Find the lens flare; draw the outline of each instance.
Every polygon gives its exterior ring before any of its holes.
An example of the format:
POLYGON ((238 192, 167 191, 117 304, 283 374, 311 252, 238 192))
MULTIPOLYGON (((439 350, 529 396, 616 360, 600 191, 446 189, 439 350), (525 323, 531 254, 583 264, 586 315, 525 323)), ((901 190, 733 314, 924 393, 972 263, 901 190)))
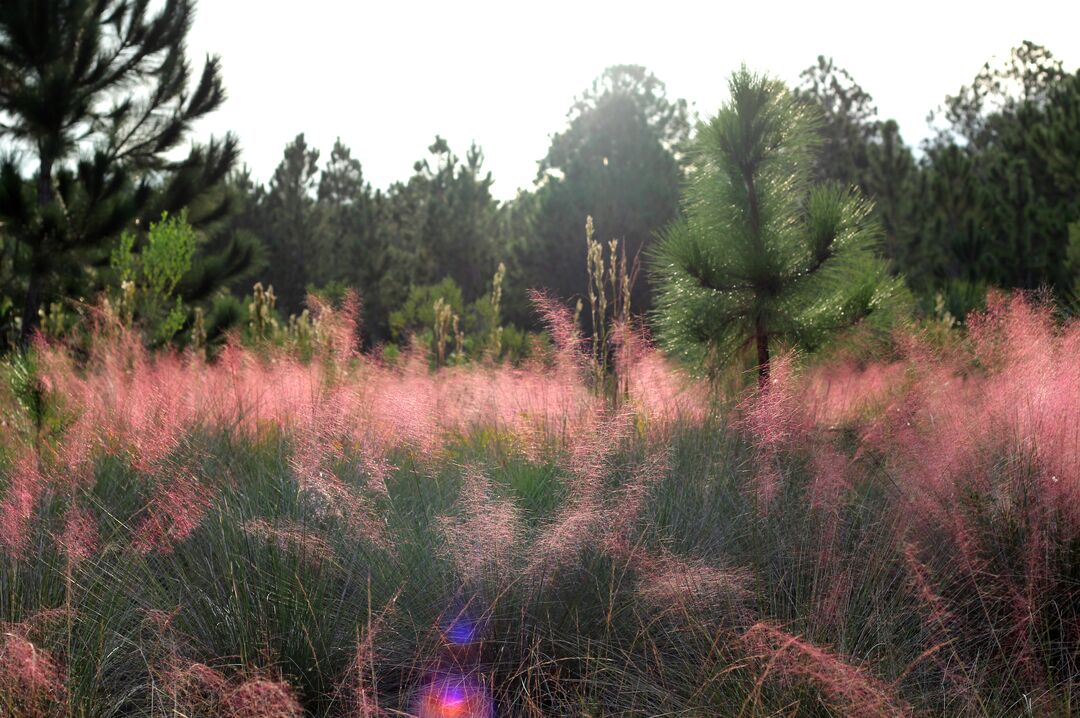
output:
POLYGON ((478 680, 460 675, 450 675, 437 678, 422 688, 416 699, 415 712, 418 718, 495 718, 492 703, 485 685, 478 680))
POLYGON ((475 643, 481 637, 482 629, 481 621, 465 613, 461 613, 455 616, 444 626, 443 633, 447 642, 454 646, 465 646, 475 643))

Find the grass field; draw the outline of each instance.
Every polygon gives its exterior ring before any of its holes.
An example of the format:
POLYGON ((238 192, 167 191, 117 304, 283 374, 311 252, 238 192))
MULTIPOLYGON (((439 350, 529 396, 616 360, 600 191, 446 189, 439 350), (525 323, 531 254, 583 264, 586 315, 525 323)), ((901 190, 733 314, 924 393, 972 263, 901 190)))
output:
POLYGON ((544 361, 520 368, 477 366, 430 371, 418 356, 390 366, 351 350, 355 330, 348 314, 326 317, 317 354, 307 363, 273 352, 228 348, 212 365, 188 356, 147 355, 129 335, 103 330, 89 355, 43 346, 5 368, 0 481, 0 714, 14 716, 456 716, 1069 716, 1080 707, 1080 327, 1058 325, 1039 305, 1018 299, 994 301, 959 340, 909 332, 879 362, 779 360, 767 391, 718 398, 709 386, 681 375, 638 338, 625 337, 616 356, 619 391, 592 392, 575 334, 558 312, 549 313, 557 349, 544 361))

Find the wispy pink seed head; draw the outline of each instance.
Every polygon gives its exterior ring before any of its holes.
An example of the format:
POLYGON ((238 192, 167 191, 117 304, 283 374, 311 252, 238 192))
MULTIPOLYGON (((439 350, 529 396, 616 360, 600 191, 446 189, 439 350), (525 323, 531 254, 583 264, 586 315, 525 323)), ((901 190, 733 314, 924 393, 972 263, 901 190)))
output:
POLYGON ((0 706, 7 705, 17 708, 16 715, 25 715, 31 718, 53 714, 50 709, 62 704, 66 696, 65 676, 50 654, 40 648, 16 631, 8 629, 0 635, 0 706))
POLYGON ((286 682, 262 678, 253 678, 242 682, 226 694, 224 701, 224 707, 229 718, 303 718, 304 712, 291 687, 286 682))
POLYGON ((92 556, 98 547, 99 540, 97 523, 92 513, 87 510, 74 506, 66 511, 63 531, 58 538, 58 543, 70 562, 75 565, 92 556))

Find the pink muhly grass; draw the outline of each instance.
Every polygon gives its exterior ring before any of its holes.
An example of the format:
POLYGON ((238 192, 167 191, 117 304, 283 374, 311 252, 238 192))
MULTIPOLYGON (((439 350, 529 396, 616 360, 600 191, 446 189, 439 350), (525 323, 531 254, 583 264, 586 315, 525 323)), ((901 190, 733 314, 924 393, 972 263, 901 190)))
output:
POLYGON ((39 635, 47 635, 51 632, 63 628, 78 615, 77 611, 69 606, 39 608, 29 615, 21 625, 17 623, 15 633, 28 636, 39 635))
POLYGON ((800 389, 800 403, 815 425, 832 428, 858 421, 877 412, 890 401, 894 400, 904 388, 907 368, 903 362, 893 362, 886 364, 874 363, 862 366, 849 362, 824 365, 808 373, 800 389))
POLYGON ((738 614, 743 615, 742 604, 752 597, 753 574, 747 569, 711 566, 700 558, 681 557, 664 550, 652 553, 637 552, 633 555, 632 564, 638 575, 637 594, 647 603, 659 609, 678 607, 728 608, 736 610, 738 614))
POLYGON ((168 666, 159 676, 162 689, 178 707, 193 712, 197 715, 215 715, 219 706, 220 702, 229 685, 228 679, 223 673, 201 662, 185 662, 173 658, 168 666))
POLYGON ((25 546, 35 506, 40 496, 46 489, 47 482, 37 468, 37 459, 30 450, 24 450, 17 455, 12 465, 8 488, 0 507, 0 548, 13 558, 20 557, 25 546))
POLYGON ((14 715, 32 718, 54 714, 54 709, 63 703, 66 697, 65 676, 50 654, 38 647, 18 632, 9 630, 0 635, 0 704, 16 709, 14 715))
POLYGON ((529 548, 529 560, 526 573, 532 577, 548 571, 564 568, 576 561, 585 547, 593 544, 601 537, 603 512, 594 497, 573 499, 562 508, 553 522, 543 529, 541 533, 529 548))
POLYGON ((840 626, 854 590, 851 562, 839 546, 840 522, 840 511, 836 502, 830 502, 816 507, 820 512, 806 547, 816 554, 813 565, 814 569, 811 600, 813 608, 811 616, 814 629, 835 630, 840 626))
POLYGON ((154 608, 145 609, 143 613, 146 623, 155 631, 160 634, 164 634, 171 630, 173 623, 183 608, 178 605, 175 609, 169 610, 154 608))
POLYGON ((581 370, 585 367, 584 341, 568 307, 546 292, 530 289, 528 293, 529 299, 551 336, 556 349, 557 365, 564 370, 581 370))
POLYGON ((779 494, 783 478, 775 462, 775 458, 771 456, 759 457, 751 479, 751 489, 756 500, 758 510, 763 516, 767 515, 774 500, 779 494))
POLYGON ((702 382, 691 378, 670 362, 652 345, 645 330, 620 322, 615 325, 612 336, 615 347, 615 370, 621 393, 648 424, 650 435, 661 436, 672 430, 677 422, 700 424, 710 413, 710 388, 702 382))
POLYGON ((564 351, 580 351, 584 341, 568 307, 545 291, 530 289, 528 293, 529 300, 547 327, 557 348, 564 351))
POLYGON ((347 668, 345 677, 337 686, 334 694, 336 702, 342 704, 345 710, 344 714, 350 718, 378 718, 388 714, 380 707, 377 690, 374 681, 374 663, 376 658, 375 639, 379 633, 386 610, 391 610, 393 606, 392 601, 383 612, 375 620, 370 622, 362 637, 357 638, 352 660, 347 668))
MULTIPOLYGON (((430 372, 418 356, 391 367, 355 352, 355 327, 350 328, 349 309, 319 309, 321 344, 332 347, 324 360, 305 363, 280 351, 250 351, 233 343, 212 364, 167 353, 151 354, 138 345, 137 337, 122 333, 98 337, 85 364, 76 367, 62 346, 44 345, 39 348, 43 377, 75 415, 57 451, 58 481, 76 488, 89 480, 94 451, 127 456, 140 473, 158 472, 189 430, 200 428, 245 433, 256 440, 273 435, 295 437, 301 463, 311 467, 331 461, 354 460, 368 478, 370 490, 381 494, 392 466, 387 459, 391 451, 406 449, 425 461, 441 459, 446 440, 494 429, 513 448, 535 458, 558 443, 588 431, 595 411, 604 402, 590 391, 583 371, 585 359, 580 336, 567 309, 553 300, 538 296, 539 307, 551 324, 558 348, 554 371, 536 362, 526 367, 478 366, 430 372)), ((700 417, 704 406, 651 348, 639 342, 622 356, 635 367, 628 370, 632 411, 655 431, 676 418, 700 417)))
POLYGON ((167 353, 151 356, 133 339, 112 344, 98 337, 85 370, 76 370, 61 346, 45 346, 38 349, 44 373, 53 389, 77 415, 73 425, 68 429, 60 451, 60 462, 69 472, 80 476, 86 474, 91 451, 96 445, 111 453, 127 452, 135 468, 146 472, 176 447, 182 430, 192 419, 189 366, 175 355, 167 353))
POLYGON ((756 390, 740 405, 741 415, 737 424, 748 436, 755 450, 755 469, 752 484, 759 511, 766 515, 779 490, 782 480, 777 463, 781 450, 804 438, 808 429, 805 417, 798 404, 792 355, 785 354, 772 361, 769 384, 756 390))
POLYGON ((771 672, 779 673, 781 678, 805 680, 816 686, 830 706, 844 715, 866 717, 912 716, 912 708, 899 699, 888 685, 870 675, 865 669, 850 664, 831 652, 817 646, 772 624, 760 622, 750 627, 742 636, 742 643, 765 663, 763 672, 758 681, 764 681, 771 672))
POLYGON ((605 538, 609 509, 601 490, 603 479, 624 438, 629 435, 631 416, 625 412, 610 414, 599 410, 593 415, 591 423, 570 439, 560 461, 568 475, 568 498, 553 522, 543 529, 531 548, 531 555, 527 572, 532 574, 545 569, 564 567, 578 558, 585 547, 605 538))
POLYGON ((840 568, 833 566, 838 562, 832 561, 821 568, 825 569, 820 572, 815 583, 813 600, 813 614, 814 628, 818 630, 836 631, 841 630, 855 587, 855 582, 852 577, 852 569, 848 567, 840 568))
POLYGON ((374 666, 377 656, 376 640, 384 629, 387 617, 397 610, 397 602, 404 589, 400 586, 385 604, 378 614, 369 617, 363 635, 357 635, 352 660, 349 665, 344 679, 338 683, 334 696, 343 703, 350 718, 378 718, 386 714, 380 707, 374 672, 374 666))
POLYGON ((165 554, 171 553, 175 546, 190 536, 199 526, 212 503, 212 494, 190 474, 180 473, 164 485, 151 500, 146 509, 146 515, 135 529, 132 538, 132 547, 140 554, 145 555, 156 551, 165 554))
POLYGON ((226 715, 230 718, 303 718, 304 712, 293 690, 286 682, 256 677, 245 680, 226 692, 222 702, 226 715))
POLYGON ((805 417, 798 400, 794 358, 791 354, 784 354, 773 360, 770 366, 770 380, 766 388, 754 390, 740 405, 741 417, 738 426, 746 431, 754 447, 764 455, 770 455, 804 435, 807 428, 805 417))
POLYGON ((307 295, 306 303, 316 321, 322 344, 326 348, 329 358, 341 365, 345 365, 356 356, 359 336, 361 308, 359 295, 353 288, 346 292, 340 307, 335 309, 315 295, 307 295))
MULTIPOLYGON (((347 387, 340 386, 320 390, 303 409, 302 414, 291 421, 294 425, 295 447, 290 463, 302 486, 314 483, 335 464, 345 462, 354 439, 351 435, 358 400, 347 387)), ((361 450, 360 466, 366 468, 369 474, 369 485, 377 494, 386 495, 385 480, 392 468, 382 455, 383 447, 373 449, 367 440, 361 450)), ((369 438, 362 435, 361 440, 369 438)))
POLYGON ((1045 674, 1040 665, 1040 651, 1033 637, 1041 628, 1039 604, 1041 594, 1047 588, 1046 571, 1043 560, 1044 540, 1040 531, 1036 527, 1027 539, 1025 550, 1025 562, 1021 586, 1014 580, 1009 589, 1009 620, 1006 633, 1006 639, 1029 686, 1042 686, 1045 682, 1045 674))
POLYGON ((389 498, 389 493, 386 481, 392 474, 395 468, 393 464, 378 450, 364 450, 359 460, 359 464, 366 475, 366 488, 374 494, 383 498, 389 498))
POLYGON ((851 483, 847 476, 848 458, 830 446, 815 449, 811 461, 811 481, 807 489, 807 500, 813 509, 824 512, 838 512, 843 495, 851 488, 851 483))
POLYGON ((918 402, 910 420, 917 429, 895 452, 912 480, 902 486, 925 507, 928 497, 943 506, 956 503, 957 491, 971 489, 992 497, 1004 506, 1032 499, 1072 524, 1072 531, 1080 534, 1080 449, 1080 364, 1074 359, 1080 344, 1080 325, 1056 328, 1048 307, 1033 304, 1021 295, 1011 299, 991 298, 986 312, 971 316, 969 334, 980 367, 963 378, 958 367, 923 370, 915 392, 918 402))
POLYGON ((64 527, 57 539, 58 544, 71 564, 75 565, 92 556, 97 550, 99 543, 98 526, 92 513, 76 506, 71 506, 65 514, 64 527))
POLYGON ((392 543, 386 533, 385 524, 377 514, 375 508, 370 501, 331 472, 297 464, 294 460, 293 467, 297 475, 300 490, 308 505, 319 517, 333 517, 342 521, 354 537, 368 542, 384 550, 391 551, 392 543))
POLYGON ((633 415, 626 409, 610 413, 598 407, 574 436, 570 437, 560 463, 572 478, 570 489, 576 495, 589 495, 597 489, 604 474, 609 468, 621 445, 631 434, 633 415))
POLYGON ((333 557, 333 549, 327 541, 316 534, 313 529, 292 522, 282 521, 272 524, 264 519, 255 519, 245 522, 242 526, 244 532, 251 536, 276 547, 280 550, 296 552, 305 559, 316 563, 333 557))
POLYGON ((90 422, 79 418, 65 432, 56 449, 55 455, 54 482, 57 487, 72 490, 88 487, 93 481, 93 455, 98 441, 90 422))
POLYGON ((928 626, 928 630, 935 634, 947 630, 953 619, 944 599, 933 587, 930 569, 918 558, 918 547, 910 541, 904 544, 903 553, 907 574, 909 588, 922 605, 928 626))
POLYGON ((519 512, 511 500, 492 498, 491 483, 480 468, 469 467, 464 470, 463 482, 457 516, 439 518, 439 523, 445 542, 440 550, 450 557, 463 581, 469 583, 488 576, 504 576, 508 574, 524 531, 519 512))
POLYGON ((174 391, 186 381, 186 369, 175 356, 166 355, 155 359, 151 370, 133 375, 124 407, 128 413, 120 427, 132 451, 133 464, 138 471, 149 472, 176 447, 189 415, 184 402, 184 393, 174 391))
POLYGON ((652 449, 638 465, 634 467, 630 476, 624 485, 613 496, 607 511, 607 520, 609 541, 619 542, 628 538, 644 507, 650 491, 664 479, 669 467, 669 451, 652 449))

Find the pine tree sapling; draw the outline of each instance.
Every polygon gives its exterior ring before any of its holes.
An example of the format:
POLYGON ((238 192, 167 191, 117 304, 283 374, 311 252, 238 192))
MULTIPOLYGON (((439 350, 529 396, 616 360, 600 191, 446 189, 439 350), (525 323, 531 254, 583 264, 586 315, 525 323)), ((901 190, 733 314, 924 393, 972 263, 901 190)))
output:
POLYGON ((730 80, 731 99, 714 119, 700 126, 693 149, 691 174, 684 193, 684 218, 665 229, 654 257, 658 289, 656 317, 660 340, 673 352, 691 360, 719 362, 753 346, 761 385, 768 381, 770 354, 775 341, 814 349, 832 332, 863 318, 888 323, 905 301, 903 282, 888 275, 886 266, 874 253, 881 231, 871 215, 872 205, 852 190, 831 186, 811 187, 810 176, 816 139, 814 110, 799 101, 779 82, 741 69, 730 80))

